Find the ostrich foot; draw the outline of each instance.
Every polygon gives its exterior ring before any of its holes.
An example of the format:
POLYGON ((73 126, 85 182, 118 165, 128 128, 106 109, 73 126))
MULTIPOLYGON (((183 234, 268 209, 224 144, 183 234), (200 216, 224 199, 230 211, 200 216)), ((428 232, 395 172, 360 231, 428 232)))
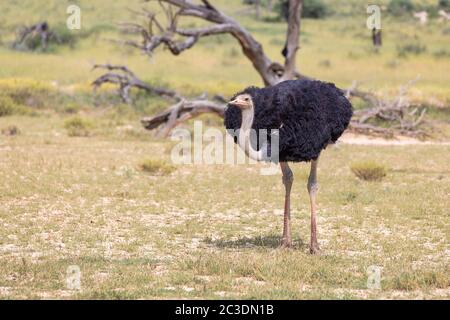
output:
POLYGON ((311 254, 315 255, 320 253, 321 250, 318 244, 316 243, 312 243, 310 246, 310 254, 311 254))
POLYGON ((292 240, 287 240, 283 238, 282 242, 279 247, 281 249, 288 249, 293 247, 292 240))

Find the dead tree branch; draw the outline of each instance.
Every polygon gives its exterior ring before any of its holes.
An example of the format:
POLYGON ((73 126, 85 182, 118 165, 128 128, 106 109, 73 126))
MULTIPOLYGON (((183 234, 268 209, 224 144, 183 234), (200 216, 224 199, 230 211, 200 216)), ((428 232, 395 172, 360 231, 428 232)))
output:
POLYGON ((102 68, 109 71, 102 75, 92 82, 94 90, 106 83, 111 83, 119 86, 118 92, 124 102, 131 103, 129 92, 132 87, 144 90, 149 93, 177 101, 176 103, 156 116, 143 118, 141 122, 146 129, 150 130, 160 128, 157 133, 157 137, 167 137, 173 128, 183 122, 204 113, 213 113, 223 118, 227 101, 222 96, 215 96, 212 101, 208 100, 206 96, 203 96, 190 101, 173 90, 152 86, 139 79, 129 68, 125 66, 106 64, 95 64, 92 69, 102 68))
POLYGON ((141 122, 146 129, 150 130, 161 127, 157 134, 158 137, 167 137, 171 130, 179 124, 199 115, 206 113, 213 113, 223 118, 226 106, 225 104, 207 100, 187 100, 183 99, 166 110, 155 116, 143 118, 141 122))
POLYGON ((146 9, 142 9, 138 14, 146 19, 144 24, 130 23, 121 24, 123 30, 131 33, 140 34, 141 41, 128 40, 123 43, 138 48, 144 53, 151 56, 158 47, 162 46, 170 50, 171 54, 178 55, 191 48, 203 37, 221 34, 230 34, 239 42, 244 54, 252 63, 255 69, 261 77, 265 85, 273 85, 281 81, 302 76, 296 69, 295 58, 299 46, 300 24, 300 17, 303 0, 289 0, 290 11, 285 49, 283 51, 285 59, 283 64, 271 61, 265 53, 261 44, 244 28, 235 20, 213 6, 206 0, 202 0, 200 5, 187 0, 159 0, 158 3, 165 17, 166 25, 162 23, 156 14, 146 9), (193 17, 211 23, 203 28, 182 29, 178 26, 179 20, 184 17, 193 17))
MULTIPOLYGON (((140 24, 134 23, 127 23, 121 24, 123 30, 129 33, 139 34, 142 41, 127 40, 122 43, 139 49, 150 57, 158 47, 163 47, 169 50, 173 55, 178 55, 194 46, 201 38, 221 34, 229 34, 237 40, 241 47, 244 54, 251 62, 254 68, 260 75, 265 85, 272 85, 285 80, 296 78, 306 78, 299 73, 296 68, 296 54, 299 48, 300 20, 303 0, 289 0, 290 12, 283 55, 285 59, 283 64, 271 61, 265 53, 261 44, 244 28, 235 20, 216 8, 207 0, 201 0, 201 4, 197 4, 189 0, 158 0, 158 4, 164 15, 166 21, 163 24, 157 14, 144 8, 136 14, 145 18, 145 23, 140 24), (210 23, 200 28, 179 28, 179 20, 184 17, 192 17, 210 23)), ((225 108, 225 98, 217 102, 205 100, 196 100, 190 101, 178 96, 177 103, 158 115, 142 119, 143 126, 149 130, 162 126, 158 136, 167 136, 172 128, 180 123, 200 114, 210 112, 223 116, 225 108)), ((117 76, 105 75, 110 82, 119 83, 121 95, 128 97, 129 75, 125 81, 117 76)))
POLYGON ((296 68, 296 54, 299 47, 300 23, 303 1, 289 1, 289 6, 288 25, 285 48, 283 50, 283 54, 285 58, 284 67, 284 72, 280 80, 281 81, 293 79, 297 73, 296 68))
MULTIPOLYGON (((289 0, 289 11, 285 45, 282 51, 284 59, 282 63, 270 59, 265 53, 261 44, 244 28, 235 20, 213 6, 206 0, 201 0, 199 4, 189 0, 157 0, 164 17, 164 24, 159 15, 150 10, 144 9, 135 13, 145 19, 145 23, 125 23, 121 24, 123 30, 131 33, 140 35, 140 41, 126 40, 124 44, 140 49, 144 54, 151 56, 157 48, 162 47, 168 49, 173 55, 178 55, 194 46, 202 38, 222 34, 229 34, 237 40, 241 47, 244 54, 258 73, 266 86, 273 85, 286 80, 297 78, 310 79, 297 71, 296 64, 296 54, 300 46, 299 40, 302 5, 303 0, 289 0), (179 22, 185 17, 195 18, 208 24, 199 28, 181 28, 179 22)), ((396 133, 415 135, 421 133, 417 128, 422 122, 426 111, 410 110, 411 105, 404 96, 409 83, 405 88, 401 88, 397 97, 393 100, 381 98, 374 94, 358 90, 356 81, 350 89, 342 90, 349 98, 357 97, 366 101, 370 107, 355 112, 355 116, 350 125, 353 130, 360 132, 388 135, 396 133)), ((176 98, 176 103, 163 112, 153 117, 144 118, 142 122, 145 127, 150 130, 161 127, 158 136, 167 136, 171 129, 178 124, 199 114, 211 112, 223 117, 225 106, 224 101, 218 103, 202 99, 190 101, 174 93, 171 97, 176 98)), ((125 74, 121 76, 107 74, 98 79, 98 83, 111 82, 119 84, 121 95, 128 100, 128 91, 131 86, 139 87, 140 80, 133 75, 122 70, 125 74)))
MULTIPOLYGON (((119 86, 118 91, 124 102, 131 103, 129 92, 132 87, 144 90, 149 93, 164 97, 176 101, 173 105, 157 115, 143 118, 141 122, 146 129, 151 130, 159 128, 157 132, 157 137, 167 137, 173 128, 182 123, 201 114, 211 113, 223 118, 227 100, 221 96, 215 96, 211 101, 205 96, 189 100, 172 89, 154 87, 139 79, 130 69, 125 66, 105 64, 96 64, 92 69, 105 68, 108 72, 99 77, 92 83, 94 90, 105 83, 112 83, 119 86)), ((354 112, 354 116, 350 124, 350 129, 358 133, 379 135, 392 137, 399 134, 417 137, 425 137, 426 133, 418 128, 427 112, 425 108, 416 107, 409 102, 406 96, 408 88, 418 80, 415 79, 400 87, 398 94, 392 99, 377 96, 369 92, 358 90, 356 81, 348 89, 342 90, 349 98, 356 97, 363 99, 368 103, 368 107, 354 112)))
MULTIPOLYGON (((235 20, 216 8, 207 0, 202 0, 197 4, 189 0, 158 0, 157 3, 165 17, 165 23, 161 22, 161 18, 155 13, 145 8, 137 12, 132 12, 145 19, 144 23, 129 22, 120 24, 124 32, 140 35, 141 41, 127 40, 121 43, 140 49, 144 54, 151 56, 158 47, 167 48, 173 55, 178 55, 194 46, 201 38, 221 34, 229 34, 237 40, 241 47, 244 54, 250 61, 261 77, 265 85, 273 85, 284 80, 296 78, 306 78, 297 71, 295 62, 297 50, 299 49, 300 23, 301 11, 303 0, 289 0, 290 13, 283 55, 285 59, 283 64, 271 61, 265 53, 261 44, 244 28, 235 20), (179 28, 179 20, 184 17, 192 17, 210 23, 200 28, 179 28)), ((167 96, 177 99, 177 103, 158 115, 142 119, 143 125, 149 130, 162 126, 158 136, 167 136, 171 129, 178 124, 200 114, 210 112, 223 116, 225 108, 225 102, 223 98, 218 102, 209 101, 204 99, 188 100, 175 93, 167 96)), ((119 71, 105 74, 94 81, 93 86, 97 87, 106 82, 114 83, 119 85, 119 92, 123 100, 129 102, 129 91, 132 86, 155 93, 154 87, 150 89, 128 69, 120 68, 110 68, 105 69, 119 71)))
POLYGON ((44 51, 46 50, 49 42, 51 38, 55 38, 57 42, 61 42, 59 37, 57 34, 50 30, 49 25, 46 21, 37 23, 29 27, 24 26, 17 31, 16 39, 13 44, 13 48, 17 48, 21 45, 26 43, 27 40, 32 38, 39 37, 41 46, 44 51))
POLYGON ((181 97, 173 90, 151 86, 140 79, 129 69, 125 66, 121 66, 106 64, 97 64, 93 66, 93 70, 98 68, 105 69, 109 71, 96 79, 91 83, 95 90, 106 83, 110 83, 117 84, 119 87, 118 92, 122 99, 126 103, 131 103, 131 99, 129 95, 130 89, 133 87, 144 90, 150 93, 170 98, 181 99, 181 97))
POLYGON ((348 90, 348 94, 361 98, 369 103, 370 107, 355 111, 354 116, 350 124, 350 128, 357 132, 368 134, 377 134, 389 136, 393 136, 399 134, 417 137, 423 137, 427 134, 418 128, 423 122, 427 109, 423 107, 419 112, 419 107, 413 105, 408 99, 406 95, 408 89, 420 78, 418 77, 401 86, 396 96, 392 99, 377 96, 369 93, 365 93, 357 90, 355 84, 348 90))

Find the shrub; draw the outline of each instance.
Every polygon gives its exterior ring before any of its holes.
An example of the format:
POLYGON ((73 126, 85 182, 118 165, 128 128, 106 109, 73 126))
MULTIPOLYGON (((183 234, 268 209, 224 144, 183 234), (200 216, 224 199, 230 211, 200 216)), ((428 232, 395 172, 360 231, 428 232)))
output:
POLYGON ((418 42, 410 42, 412 43, 407 43, 398 45, 397 48, 397 53, 399 57, 405 57, 410 54, 418 55, 426 51, 426 46, 418 42))
POLYGON ((58 92, 48 84, 39 81, 24 79, 17 80, 15 79, 0 79, 0 96, 7 96, 11 98, 15 104, 25 107, 29 107, 34 109, 39 108, 43 108, 48 105, 57 102, 58 92))
POLYGON ((326 17, 330 12, 329 12, 328 8, 325 3, 321 0, 304 0, 303 6, 302 17, 308 18, 319 19, 326 17))
POLYGON ((63 45, 71 47, 69 48, 74 48, 78 40, 84 36, 84 35, 79 32, 75 32, 72 30, 68 29, 66 25, 57 25, 53 30, 57 36, 53 41, 52 43, 58 45, 63 45))
POLYGON ((13 115, 14 114, 24 114, 28 112, 28 110, 26 107, 16 103, 10 96, 6 95, 0 95, 0 117, 5 116, 13 115))
MULTIPOLYGON (((49 29, 51 33, 48 39, 46 52, 54 52, 60 46, 67 46, 73 49, 80 40, 101 32, 113 30, 111 26, 102 24, 96 25, 89 29, 84 28, 78 31, 74 31, 67 28, 66 24, 59 24, 54 26, 50 25, 49 29)), ((41 36, 38 34, 29 34, 22 43, 13 45, 16 50, 27 51, 43 51, 41 36)))
POLYGON ((390 14, 395 15, 403 15, 409 13, 410 13, 415 10, 415 7, 411 0, 391 0, 389 4, 388 5, 387 10, 390 14))
MULTIPOLYGON (((303 4, 302 13, 302 17, 306 18, 319 19, 323 18, 330 14, 330 12, 327 7, 323 0, 304 0, 303 4)), ((275 11, 279 13, 278 14, 281 19, 287 20, 289 12, 289 0, 280 0, 274 7, 275 11)))
POLYGON ((319 61, 319 66, 327 68, 330 68, 331 67, 331 63, 330 60, 327 59, 319 61))
POLYGON ((66 113, 71 114, 75 114, 79 112, 80 110, 80 106, 74 103, 68 103, 63 107, 63 111, 66 113))
POLYGON ((9 136, 12 136, 20 134, 20 131, 18 127, 14 125, 11 125, 1 130, 1 134, 9 136))
POLYGON ((442 9, 450 9, 450 0, 439 0, 438 3, 438 7, 442 9))
MULTIPOLYGON (((42 41, 41 35, 35 32, 29 34, 25 37, 21 43, 14 43, 13 48, 20 51, 43 51, 44 49, 42 41)), ((59 31, 57 32, 50 27, 50 33, 47 40, 47 51, 49 48, 53 48, 53 46, 61 44, 63 40, 59 35, 59 31)))
POLYGON ((139 167, 142 171, 158 175, 167 175, 173 172, 176 168, 176 167, 172 165, 167 163, 166 161, 159 159, 147 159, 142 162, 139 167))
POLYGON ((93 124, 89 121, 85 119, 81 118, 77 116, 66 120, 64 124, 64 127, 67 131, 69 136, 75 137, 76 136, 80 136, 85 137, 90 135, 91 134, 90 130, 93 128, 93 124))
POLYGON ((1 96, 0 97, 0 117, 5 116, 12 115, 14 112, 14 102, 9 96, 5 96, 3 95, 1 96))
POLYGON ((439 50, 434 52, 433 55, 434 57, 439 58, 449 58, 450 56, 450 51, 446 49, 441 49, 439 50))
POLYGON ((379 181, 384 177, 386 176, 386 168, 383 166, 373 162, 362 162, 351 165, 351 170, 359 179, 367 181, 379 181))

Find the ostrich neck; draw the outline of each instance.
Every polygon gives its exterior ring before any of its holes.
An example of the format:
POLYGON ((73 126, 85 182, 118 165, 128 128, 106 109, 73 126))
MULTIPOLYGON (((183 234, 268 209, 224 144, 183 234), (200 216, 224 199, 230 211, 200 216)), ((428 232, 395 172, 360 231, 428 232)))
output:
POLYGON ((249 132, 252 126, 254 118, 254 109, 255 108, 252 107, 242 110, 242 121, 240 130, 243 132, 249 132))
POLYGON ((253 124, 254 118, 254 110, 253 105, 252 107, 242 110, 242 118, 241 127, 239 131, 239 135, 238 142, 239 146, 243 149, 247 156, 253 159, 258 161, 262 160, 267 153, 266 151, 267 147, 267 143, 265 143, 259 151, 253 149, 250 142, 251 130, 253 124))

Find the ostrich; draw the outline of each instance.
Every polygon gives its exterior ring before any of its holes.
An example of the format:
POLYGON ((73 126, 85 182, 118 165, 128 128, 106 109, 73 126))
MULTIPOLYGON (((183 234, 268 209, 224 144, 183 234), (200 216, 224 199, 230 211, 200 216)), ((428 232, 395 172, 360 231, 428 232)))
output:
POLYGON ((250 158, 260 161, 271 161, 273 157, 267 156, 271 139, 270 129, 278 129, 278 158, 282 173, 282 179, 285 189, 284 218, 282 242, 281 247, 292 247, 292 241, 290 225, 290 195, 293 182, 293 174, 287 162, 311 161, 311 167, 307 185, 310 200, 311 216, 311 229, 310 254, 316 254, 320 250, 317 239, 316 215, 317 171, 318 159, 321 152, 328 144, 333 143, 339 138, 348 125, 352 114, 352 107, 350 103, 340 90, 333 84, 310 80, 288 80, 273 86, 264 88, 249 87, 234 96, 227 105, 224 123, 228 131, 238 132, 234 139, 250 158), (256 141, 256 148, 250 130, 266 129, 268 133, 266 143, 256 141))

